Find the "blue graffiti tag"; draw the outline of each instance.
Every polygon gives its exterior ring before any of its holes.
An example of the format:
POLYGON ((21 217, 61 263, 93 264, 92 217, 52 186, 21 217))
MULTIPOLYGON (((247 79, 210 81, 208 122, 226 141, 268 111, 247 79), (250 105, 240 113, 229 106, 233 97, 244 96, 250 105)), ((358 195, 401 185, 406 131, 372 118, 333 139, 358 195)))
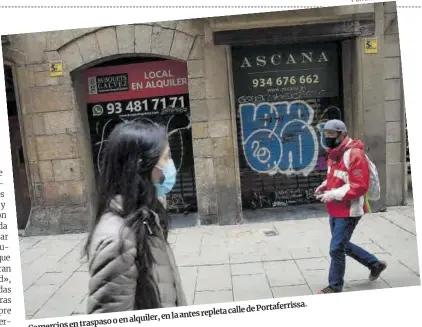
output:
POLYGON ((320 133, 320 144, 323 149, 327 149, 327 147, 325 137, 323 133, 324 125, 325 127, 325 122, 321 123, 319 123, 316 127, 320 133))
POLYGON ((288 175, 294 174, 295 175, 302 174, 306 176, 313 171, 318 161, 319 143, 315 129, 311 126, 314 115, 314 111, 305 101, 297 100, 299 101, 271 103, 263 103, 256 105, 251 103, 239 105, 243 146, 246 161, 251 169, 257 172, 269 174, 282 173, 288 175))

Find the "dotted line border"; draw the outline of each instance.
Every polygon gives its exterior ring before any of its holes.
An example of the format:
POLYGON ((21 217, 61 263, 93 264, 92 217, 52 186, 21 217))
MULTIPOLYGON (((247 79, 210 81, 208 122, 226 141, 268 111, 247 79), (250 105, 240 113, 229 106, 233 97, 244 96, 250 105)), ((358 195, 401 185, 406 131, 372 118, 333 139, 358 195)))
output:
MULTIPOLYGON (((233 8, 244 9, 248 8, 251 9, 278 8, 301 9, 324 8, 328 6, 272 6, 268 5, 256 6, 244 6, 240 5, 226 6, 167 6, 164 5, 160 6, 130 6, 126 5, 118 6, 105 6, 87 5, 85 6, 0 6, 0 9, 226 9, 233 8)), ((413 9, 417 9, 422 8, 422 6, 412 5, 414 6, 397 6, 397 8, 413 9)))

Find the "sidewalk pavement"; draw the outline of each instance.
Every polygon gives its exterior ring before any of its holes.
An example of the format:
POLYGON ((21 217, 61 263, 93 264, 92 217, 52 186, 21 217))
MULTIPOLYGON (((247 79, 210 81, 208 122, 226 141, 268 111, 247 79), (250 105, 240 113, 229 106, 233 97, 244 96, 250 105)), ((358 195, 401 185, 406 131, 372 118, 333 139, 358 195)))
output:
MULTIPOLYGON (((187 298, 190 304, 203 304, 307 295, 311 295, 327 284, 329 261, 328 249, 330 237, 328 221, 323 211, 315 211, 307 216, 302 212, 296 216, 311 217, 307 219, 282 220, 273 218, 254 219, 239 226, 200 226, 184 228, 178 227, 171 230, 169 240, 175 252, 187 298)), ((21 260, 27 319, 54 317, 84 314, 88 280, 87 265, 80 262, 80 251, 86 235, 81 234, 41 237, 23 237, 20 241, 21 260)), ((413 206, 389 208, 385 213, 365 215, 358 226, 352 241, 387 261, 389 266, 376 282, 368 282, 369 270, 347 257, 346 282, 345 291, 367 290, 383 288, 420 285, 419 268, 416 237, 415 218, 413 206)), ((261 215, 265 216, 265 212, 255 211, 251 216, 261 215)))

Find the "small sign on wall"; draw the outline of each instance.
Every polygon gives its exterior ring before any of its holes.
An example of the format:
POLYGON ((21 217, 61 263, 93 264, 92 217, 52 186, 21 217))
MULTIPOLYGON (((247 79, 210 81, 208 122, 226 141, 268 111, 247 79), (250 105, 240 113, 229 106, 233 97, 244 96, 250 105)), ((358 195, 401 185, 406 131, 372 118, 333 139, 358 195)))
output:
POLYGON ((375 36, 374 38, 366 38, 365 41, 365 53, 370 54, 374 54, 378 53, 378 40, 375 36))
POLYGON ((49 64, 50 72, 50 76, 53 77, 58 77, 63 76, 63 63, 61 62, 52 62, 49 64))

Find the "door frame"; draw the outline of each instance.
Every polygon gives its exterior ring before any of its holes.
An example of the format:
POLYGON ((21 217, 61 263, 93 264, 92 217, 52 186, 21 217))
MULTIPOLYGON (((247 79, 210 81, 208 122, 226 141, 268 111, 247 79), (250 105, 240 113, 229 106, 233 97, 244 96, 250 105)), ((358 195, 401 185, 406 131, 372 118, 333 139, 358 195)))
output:
MULTIPOLYGON (((19 85, 17 80, 17 76, 16 67, 15 63, 9 60, 5 59, 3 61, 3 65, 11 68, 12 74, 15 97, 16 104, 17 110, 17 117, 19 125, 19 131, 20 133, 23 152, 25 169, 28 188, 30 205, 28 215, 26 218, 25 229, 28 224, 30 220, 30 217, 34 200, 34 190, 32 182, 32 177, 29 162, 29 158, 27 152, 28 148, 27 147, 25 127, 23 122, 24 118, 21 108, 20 98, 19 85)), ((9 136, 9 143, 11 148, 11 141, 9 136)))

